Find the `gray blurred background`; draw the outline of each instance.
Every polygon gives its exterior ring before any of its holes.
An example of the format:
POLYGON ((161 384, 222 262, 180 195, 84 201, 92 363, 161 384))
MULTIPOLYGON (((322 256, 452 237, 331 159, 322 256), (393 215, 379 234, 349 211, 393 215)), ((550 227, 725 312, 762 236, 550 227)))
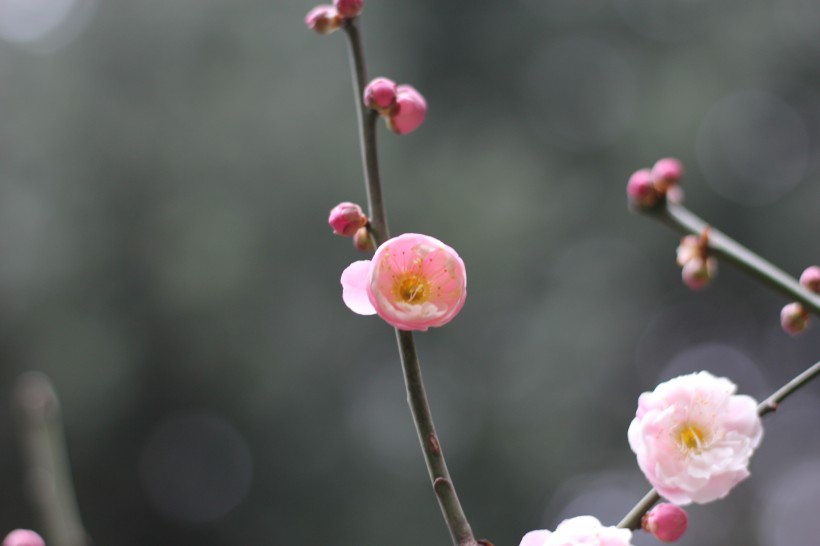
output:
MULTIPOLYGON (((327 211, 340 200, 365 201, 344 36, 314 36, 302 23, 311 2, 244 0, 0 0, 0 533, 19 526, 42 528, 27 496, 11 390, 20 372, 39 369, 51 376, 61 397, 81 512, 96 545, 446 545, 449 539, 431 491, 406 405, 393 332, 377 318, 355 316, 341 303, 339 274, 358 254, 326 226, 327 211)), ((625 439, 640 393, 677 374, 703 369, 732 378, 743 392, 761 398, 820 357, 820 325, 794 340, 779 330, 778 314, 785 300, 725 265, 709 290, 693 294, 682 285, 673 257, 679 236, 626 210, 624 187, 630 172, 671 154, 685 161, 687 202, 695 212, 795 276, 820 258, 820 6, 815 0, 520 0, 499 3, 367 0, 361 23, 371 73, 416 86, 430 102, 429 118, 417 133, 399 138, 379 128, 385 195, 392 233, 415 231, 436 236, 458 250, 469 268, 469 301, 453 324, 417 337, 431 402, 450 469, 475 532, 501 546, 515 546, 525 532, 585 513, 614 525, 648 489, 625 439)), ((820 537, 820 384, 814 384, 766 420, 766 437, 751 466, 753 476, 726 500, 690 510, 691 530, 680 545, 811 545, 820 537)))

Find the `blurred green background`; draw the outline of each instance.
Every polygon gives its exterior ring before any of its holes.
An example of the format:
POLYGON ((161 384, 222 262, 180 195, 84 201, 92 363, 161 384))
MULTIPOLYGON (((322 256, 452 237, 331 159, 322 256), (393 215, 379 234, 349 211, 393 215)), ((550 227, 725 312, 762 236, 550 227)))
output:
MULTIPOLYGON (((449 544, 407 410, 394 338, 384 322, 351 314, 340 301, 339 273, 360 255, 327 228, 327 212, 341 200, 365 201, 345 40, 341 34, 322 37, 305 30, 303 16, 314 4, 285 0, 0 0, 0 489, 0 533, 18 526, 42 528, 28 500, 11 392, 21 372, 39 369, 52 377, 61 398, 81 513, 96 545, 388 545, 449 544)), ((640 393, 677 374, 703 369, 731 377, 744 392, 760 398, 820 357, 820 327, 793 340, 779 329, 781 298, 723 264, 715 286, 696 294, 683 287, 673 257, 679 236, 626 209, 624 186, 631 172, 670 154, 685 161, 687 202, 696 213, 794 275, 820 259, 820 3, 810 0, 520 0, 501 3, 367 0, 361 23, 371 73, 414 85, 430 102, 428 119, 418 132, 399 138, 379 128, 384 191, 392 231, 429 233, 457 249, 469 268, 469 298, 455 322, 417 338, 434 414, 460 498, 478 536, 515 546, 525 532, 586 512, 614 525, 647 489, 625 438, 640 393)), ((726 500, 690 510, 691 530, 680 545, 809 545, 820 537, 820 385, 811 385, 766 421, 766 439, 752 463, 752 476, 726 500)))

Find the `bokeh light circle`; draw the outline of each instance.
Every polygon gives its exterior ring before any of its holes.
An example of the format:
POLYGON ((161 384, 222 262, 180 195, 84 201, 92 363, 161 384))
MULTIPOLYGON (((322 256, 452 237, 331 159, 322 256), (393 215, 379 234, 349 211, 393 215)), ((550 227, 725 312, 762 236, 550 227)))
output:
POLYGON ((81 31, 96 6, 96 0, 0 0, 0 38, 15 44, 46 50, 58 49, 67 43, 81 31))
POLYGON ((230 424, 220 416, 206 412, 184 412, 167 418, 156 427, 142 450, 141 463, 141 478, 146 495, 153 506, 166 517, 189 524, 201 524, 217 520, 233 510, 246 496, 250 488, 252 473, 251 455, 243 436, 230 424))
POLYGON ((796 186, 805 175, 810 156, 809 136, 804 122, 792 107, 778 97, 764 91, 750 90, 727 96, 715 103, 705 116, 698 132, 696 144, 697 157, 707 183, 722 196, 743 205, 754 206, 770 203, 782 197, 796 186))
POLYGON ((524 105, 536 131, 560 148, 580 152, 592 151, 610 145, 630 127, 636 114, 639 100, 638 77, 626 54, 615 44, 595 36, 573 35, 552 44, 536 55, 526 70, 523 80, 524 105))

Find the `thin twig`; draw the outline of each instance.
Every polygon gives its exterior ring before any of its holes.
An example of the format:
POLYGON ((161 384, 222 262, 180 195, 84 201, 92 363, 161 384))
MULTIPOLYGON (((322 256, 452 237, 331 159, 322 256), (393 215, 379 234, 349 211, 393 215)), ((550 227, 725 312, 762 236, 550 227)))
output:
MULTIPOLYGON (((788 382, 757 406, 757 413, 762 417, 777 410, 780 404, 788 397, 820 374, 820 360, 806 370, 788 382)), ((634 530, 641 528, 641 519, 661 497, 653 487, 630 511, 617 526, 634 530)))
POLYGON ((758 405, 758 413, 761 417, 777 410, 780 403, 814 378, 820 373, 820 361, 809 368, 784 385, 769 397, 758 405))
POLYGON ((22 412, 22 421, 25 470, 31 496, 43 525, 46 542, 50 546, 85 546, 90 542, 81 522, 71 476, 61 419, 58 399, 48 377, 41 373, 31 372, 20 377, 16 389, 16 401, 22 412))
POLYGON ((436 433, 425 391, 412 333, 396 329, 396 334, 402 361, 409 405, 411 410, 432 484, 454 544, 458 546, 475 546, 476 542, 469 524, 460 504, 456 491, 449 474, 440 442, 436 433))
POLYGON ((369 223, 370 231, 376 247, 389 238, 389 231, 382 197, 377 150, 376 127, 378 115, 375 111, 365 108, 363 102, 363 95, 367 79, 367 73, 361 36, 355 18, 346 21, 343 27, 348 39, 349 53, 354 91, 355 104, 358 121, 363 168, 368 201, 369 223))
MULTIPOLYGON (((422 378, 419 362, 412 333, 395 329, 406 386, 407 397, 434 492, 437 498, 445 521, 455 546, 478 546, 461 506, 453 483, 448 471, 441 445, 436 433, 422 378)), ((363 93, 367 76, 362 42, 355 18, 346 22, 344 27, 348 40, 356 108, 358 114, 362 156, 367 192, 371 235, 377 247, 390 237, 382 195, 377 155, 376 132, 377 113, 366 109, 363 104, 363 93)))
POLYGON ((708 246, 711 252, 716 256, 730 262, 791 299, 800 303, 808 311, 820 315, 820 295, 810 291, 793 278, 772 264, 713 227, 681 205, 668 203, 657 208, 644 211, 650 216, 685 234, 700 235, 705 228, 709 228, 708 246))

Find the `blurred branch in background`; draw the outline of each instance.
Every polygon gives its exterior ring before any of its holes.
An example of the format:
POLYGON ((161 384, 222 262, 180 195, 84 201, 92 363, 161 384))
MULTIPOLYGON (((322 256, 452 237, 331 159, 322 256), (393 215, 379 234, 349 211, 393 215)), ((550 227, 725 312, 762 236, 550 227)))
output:
POLYGON ((682 233, 690 235, 699 235, 707 228, 709 229, 708 246, 716 257, 723 258, 772 288, 801 303, 807 310, 820 315, 820 295, 814 294, 789 275, 719 231, 681 205, 668 203, 656 209, 645 210, 649 215, 682 233))
POLYGON ((80 520, 79 511, 72 482, 58 398, 48 376, 38 372, 29 372, 21 376, 17 383, 15 401, 22 413, 22 438, 26 485, 44 528, 44 536, 49 546, 86 546, 90 543, 80 520))

